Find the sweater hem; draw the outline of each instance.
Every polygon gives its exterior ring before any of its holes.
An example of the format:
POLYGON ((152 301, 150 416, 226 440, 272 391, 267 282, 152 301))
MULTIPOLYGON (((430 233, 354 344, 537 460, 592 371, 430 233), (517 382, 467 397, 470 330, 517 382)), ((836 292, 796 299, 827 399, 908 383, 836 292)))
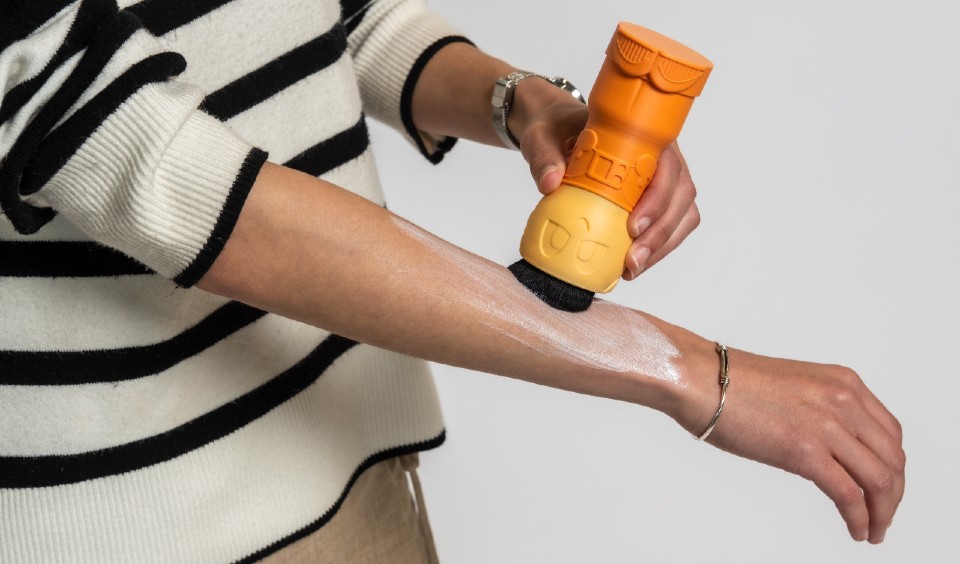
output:
POLYGON ((357 468, 351 476, 337 500, 322 516, 301 529, 250 555, 235 562, 239 564, 253 563, 279 551, 319 530, 331 520, 338 512, 355 483, 364 472, 379 463, 397 457, 438 448, 445 442, 446 436, 445 430, 438 435, 431 439, 383 450, 373 454, 364 460, 357 468))

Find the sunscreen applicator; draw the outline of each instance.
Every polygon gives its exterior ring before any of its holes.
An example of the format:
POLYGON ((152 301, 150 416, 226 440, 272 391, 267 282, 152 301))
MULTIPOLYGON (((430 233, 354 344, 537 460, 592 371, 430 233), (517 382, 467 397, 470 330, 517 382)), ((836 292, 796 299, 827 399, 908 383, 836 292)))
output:
POLYGON ((615 287, 623 271, 625 256, 632 242, 627 229, 627 220, 654 174, 661 151, 677 138, 695 98, 700 94, 713 67, 710 61, 692 49, 649 29, 621 21, 606 51, 606 57, 591 93, 588 104, 589 118, 573 149, 562 184, 556 191, 542 198, 528 220, 520 245, 522 260, 508 267, 519 281, 554 308, 569 311, 583 311, 589 307, 595 293, 607 293, 615 287))

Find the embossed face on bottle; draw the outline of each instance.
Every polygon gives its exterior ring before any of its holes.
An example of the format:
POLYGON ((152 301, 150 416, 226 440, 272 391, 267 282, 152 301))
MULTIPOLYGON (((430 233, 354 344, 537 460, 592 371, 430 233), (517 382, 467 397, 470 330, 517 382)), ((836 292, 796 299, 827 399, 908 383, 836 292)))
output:
POLYGON ((540 248, 545 257, 554 257, 562 252, 569 256, 565 257, 578 272, 589 275, 600 269, 609 251, 609 246, 601 242, 591 238, 589 219, 580 216, 571 222, 562 225, 552 220, 547 220, 540 238, 540 248))
POLYGON ((521 253, 525 259, 537 268, 559 279, 593 292, 607 292, 615 286, 623 271, 624 257, 632 241, 626 229, 628 212, 597 195, 575 187, 563 184, 557 191, 542 199, 530 217, 521 244, 521 253))

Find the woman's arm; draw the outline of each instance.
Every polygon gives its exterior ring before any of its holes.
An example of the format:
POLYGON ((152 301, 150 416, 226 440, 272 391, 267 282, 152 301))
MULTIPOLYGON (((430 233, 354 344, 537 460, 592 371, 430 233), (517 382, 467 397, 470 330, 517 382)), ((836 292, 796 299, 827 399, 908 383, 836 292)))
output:
MULTIPOLYGON (((333 331, 350 338, 423 358, 564 389, 645 405, 664 412, 690 432, 700 433, 715 412, 719 396, 717 357, 709 341, 643 313, 600 301, 585 313, 573 314, 550 309, 515 281, 507 270, 444 242, 359 197, 314 177, 267 163, 259 175, 224 250, 198 285, 206 290, 333 331)), ((854 538, 880 542, 902 495, 904 458, 898 423, 850 369, 768 358, 732 350, 729 401, 710 442, 731 452, 791 471, 814 481, 836 504, 854 538)))

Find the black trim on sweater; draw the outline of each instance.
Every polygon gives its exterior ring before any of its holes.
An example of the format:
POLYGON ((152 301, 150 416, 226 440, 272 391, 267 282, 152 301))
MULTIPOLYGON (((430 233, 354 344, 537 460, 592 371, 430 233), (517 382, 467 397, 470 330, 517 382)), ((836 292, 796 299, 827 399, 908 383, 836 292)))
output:
POLYGON ((238 302, 231 302, 216 310, 196 324, 165 341, 148 345, 123 348, 75 351, 22 351, 0 350, 0 385, 39 386, 59 386, 128 381, 160 373, 198 354, 265 316, 265 312, 238 302))
POLYGON ((3 23, 0 27, 0 50, 6 49, 11 44, 27 37, 69 5, 70 1, 62 0, 33 0, 31 1, 5 1, 0 6, 0 19, 3 23))
POLYGON ((353 126, 307 149, 285 163, 283 165, 314 176, 319 176, 362 155, 369 146, 370 140, 365 118, 362 114, 360 120, 353 126))
MULTIPOLYGON (((41 88, 53 73, 66 61, 78 53, 86 47, 92 35, 101 22, 100 18, 106 13, 110 12, 111 3, 104 0, 83 0, 72 24, 65 38, 50 61, 45 65, 41 72, 16 86, 4 95, 0 109, 0 123, 7 121, 29 101, 41 88)), ((33 5, 33 2, 17 2, 21 5, 33 5)), ((2 20, 16 22, 17 20, 2 20)))
POLYGON ((179 285, 183 287, 193 286, 209 269, 222 251, 227 241, 234 229, 242 208, 256 179, 268 156, 266 152, 257 148, 253 148, 246 157, 236 177, 213 229, 206 243, 189 266, 173 279, 179 285))
POLYGON ((0 277, 99 277, 155 274, 151 269, 120 252, 92 241, 0 241, 0 277))
POLYGON ((245 557, 237 561, 238 564, 252 563, 264 558, 304 538, 317 531, 333 518, 340 509, 349 493, 362 473, 377 464, 396 457, 434 449, 442 445, 446 437, 444 430, 438 436, 428 440, 397 447, 378 452, 365 459, 357 468, 351 476, 347 484, 335 503, 321 516, 316 520, 292 534, 251 555, 245 557))
POLYGON ((346 21, 356 17, 360 13, 367 10, 377 0, 340 0, 341 12, 341 20, 346 21))
POLYGON ((345 25, 348 35, 353 33, 359 26, 362 22, 366 15, 369 11, 370 6, 368 5, 349 19, 344 19, 345 25))
POLYGON ((167 432, 129 443, 105 449, 77 454, 21 457, 0 456, 0 488, 34 488, 71 484, 142 469, 174 459, 218 440, 251 423, 297 395, 317 380, 343 354, 358 343, 336 335, 330 335, 302 360, 265 384, 205 414, 167 432))
POLYGON ((412 111, 413 92, 422 72, 432 57, 444 47, 453 43, 465 43, 475 45, 470 40, 462 36, 448 36, 438 40, 425 49, 417 59, 408 74, 401 93, 400 104, 400 112, 401 120, 408 135, 413 139, 422 155, 433 164, 437 164, 442 161, 444 155, 455 145, 457 138, 446 136, 438 145, 435 151, 431 153, 425 145, 413 120, 412 111))
POLYGON ((372 5, 377 0, 340 0, 341 10, 341 21, 345 24, 348 34, 353 32, 360 24, 372 5))
POLYGON ((347 48, 346 34, 343 26, 339 23, 324 34, 293 49, 255 70, 237 79, 207 96, 201 107, 214 117, 225 121, 253 107, 303 79, 324 69, 340 59, 347 48))
POLYGON ((136 15, 143 23, 144 27, 154 35, 163 35, 204 16, 225 5, 233 2, 233 0, 196 0, 173 2, 169 0, 143 0, 125 10, 136 15))
POLYGON ((128 99, 145 85, 164 81, 184 70, 186 63, 181 54, 170 52, 162 52, 150 56, 135 63, 97 94, 41 142, 23 175, 20 186, 20 194, 29 195, 38 191, 60 170, 95 131, 128 99))
POLYGON ((119 12, 108 18, 99 28, 76 68, 42 108, 18 138, 0 165, 0 206, 17 231, 23 234, 35 233, 55 216, 55 212, 48 208, 37 208, 21 200, 21 184, 30 160, 37 155, 37 149, 46 139, 52 128, 93 82, 116 51, 140 26, 138 20, 130 14, 119 12))

